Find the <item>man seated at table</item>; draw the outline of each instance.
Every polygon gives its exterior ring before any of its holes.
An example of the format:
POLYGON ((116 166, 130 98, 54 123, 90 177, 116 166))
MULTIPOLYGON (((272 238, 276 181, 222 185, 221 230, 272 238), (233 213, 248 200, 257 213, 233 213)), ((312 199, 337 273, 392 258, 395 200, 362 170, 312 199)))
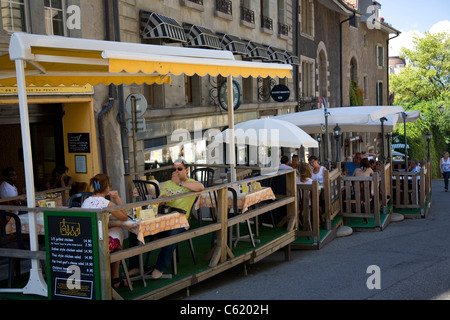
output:
POLYGON ((362 158, 362 154, 358 152, 355 155, 352 162, 347 162, 344 168, 345 176, 349 177, 353 176, 353 171, 354 173, 355 169, 360 167, 360 163, 362 158))
MULTIPOLYGON (((196 192, 205 190, 203 184, 193 179, 188 178, 188 173, 189 169, 188 164, 184 159, 177 159, 173 165, 173 171, 171 180, 165 182, 160 194, 160 198, 182 194, 190 192, 196 192)), ((152 271, 152 279, 159 279, 169 266, 172 256, 177 244, 175 243, 162 248, 158 256, 156 264, 152 271)), ((172 209, 172 211, 177 211, 185 214, 187 219, 188 219, 194 202, 196 198, 196 195, 189 196, 165 202, 164 205, 172 209)), ((175 235, 187 230, 184 228, 179 228, 160 233, 159 235, 164 237, 175 235)))

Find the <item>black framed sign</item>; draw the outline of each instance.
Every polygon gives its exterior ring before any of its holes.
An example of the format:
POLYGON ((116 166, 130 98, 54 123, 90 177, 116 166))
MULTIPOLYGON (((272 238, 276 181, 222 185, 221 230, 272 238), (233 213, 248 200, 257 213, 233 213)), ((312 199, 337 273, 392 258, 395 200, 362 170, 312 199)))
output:
POLYGON ((68 149, 69 153, 90 153, 90 140, 89 133, 68 133, 68 149))
POLYGON ((44 211, 47 274, 47 279, 49 299, 58 300, 100 300, 101 294, 99 268, 98 235, 96 213, 84 212, 50 212, 44 211))

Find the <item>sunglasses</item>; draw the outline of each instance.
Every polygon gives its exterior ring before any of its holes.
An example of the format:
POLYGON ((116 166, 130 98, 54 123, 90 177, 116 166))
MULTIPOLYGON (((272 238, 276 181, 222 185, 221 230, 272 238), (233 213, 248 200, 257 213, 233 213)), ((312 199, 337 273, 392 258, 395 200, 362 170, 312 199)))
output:
POLYGON ((178 171, 182 171, 186 168, 180 167, 175 167, 177 168, 172 168, 172 171, 175 172, 178 170, 178 171))

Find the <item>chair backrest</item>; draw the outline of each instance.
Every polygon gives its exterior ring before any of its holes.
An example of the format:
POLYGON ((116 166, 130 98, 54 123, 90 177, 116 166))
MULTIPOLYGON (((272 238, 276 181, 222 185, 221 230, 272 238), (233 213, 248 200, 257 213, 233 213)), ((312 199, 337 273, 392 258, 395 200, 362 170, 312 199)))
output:
POLYGON ((21 223, 20 219, 18 215, 12 212, 0 211, 0 248, 7 248, 8 246, 8 236, 6 233, 6 229, 7 217, 11 217, 9 218, 15 220, 15 224, 16 230, 15 229, 16 236, 16 240, 18 248, 22 249, 24 248, 24 244, 22 239, 21 228, 21 223))
POLYGON ((210 168, 196 168, 198 169, 194 169, 191 173, 191 177, 197 181, 202 183, 205 187, 209 187, 213 185, 214 173, 214 169, 210 168))
POLYGON ((148 186, 151 185, 154 187, 155 193, 155 197, 158 198, 160 194, 160 189, 158 184, 152 181, 140 180, 132 180, 135 185, 139 194, 140 201, 144 201, 149 199, 149 195, 150 195, 154 196, 149 192, 149 190, 148 186))
POLYGON ((237 197, 238 199, 237 192, 234 188, 230 187, 228 187, 228 191, 230 191, 232 193, 233 197, 232 196, 233 202, 233 207, 232 205, 233 211, 233 216, 238 214, 237 197))
POLYGON ((92 195, 94 194, 91 192, 80 192, 82 193, 77 193, 72 195, 68 200, 68 206, 69 208, 76 207, 81 207, 81 206, 85 199, 86 199, 92 195))

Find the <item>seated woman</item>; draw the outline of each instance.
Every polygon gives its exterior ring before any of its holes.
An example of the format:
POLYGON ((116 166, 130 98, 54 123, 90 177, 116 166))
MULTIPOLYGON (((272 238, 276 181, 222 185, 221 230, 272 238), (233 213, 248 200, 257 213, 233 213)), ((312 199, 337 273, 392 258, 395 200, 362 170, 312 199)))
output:
MULTIPOLYGON (((117 191, 110 190, 111 184, 109 176, 102 174, 98 174, 90 179, 90 185, 94 190, 94 194, 86 199, 82 204, 80 208, 102 208, 111 207, 117 205, 122 205, 122 201, 117 191), (107 200, 105 196, 109 196, 114 202, 107 200)), ((122 249, 124 236, 122 227, 113 227, 108 229, 109 239, 109 247, 110 253, 122 249)), ((129 285, 122 279, 120 279, 119 274, 120 260, 111 264, 111 270, 112 286, 115 288, 123 287, 129 285)), ((124 221, 128 219, 127 213, 123 210, 117 210, 110 213, 110 219, 116 219, 124 221)))
POLYGON ((324 170, 328 170, 323 166, 321 166, 317 157, 315 156, 310 156, 308 159, 309 163, 312 167, 312 180, 315 181, 315 180, 319 181, 319 184, 322 185, 323 183, 324 178, 323 174, 324 170))
MULTIPOLYGON (((179 159, 174 162, 172 169, 173 169, 171 180, 166 181, 161 191, 160 198, 192 192, 196 192, 205 190, 203 184, 193 179, 188 178, 188 174, 189 168, 187 162, 183 159, 179 159)), ((162 248, 159 254, 155 265, 152 271, 151 275, 153 279, 159 279, 167 269, 171 261, 172 256, 177 244, 175 243, 162 248)), ((185 197, 167 202, 163 203, 174 210, 185 214, 187 219, 188 219, 193 205, 196 198, 196 194, 191 196, 185 197)), ((186 228, 179 228, 160 233, 159 236, 172 236, 186 231, 186 228)))
POLYGON ((367 158, 363 158, 361 161, 360 166, 359 168, 356 168, 353 174, 354 177, 370 177, 373 173, 373 171, 367 158))

